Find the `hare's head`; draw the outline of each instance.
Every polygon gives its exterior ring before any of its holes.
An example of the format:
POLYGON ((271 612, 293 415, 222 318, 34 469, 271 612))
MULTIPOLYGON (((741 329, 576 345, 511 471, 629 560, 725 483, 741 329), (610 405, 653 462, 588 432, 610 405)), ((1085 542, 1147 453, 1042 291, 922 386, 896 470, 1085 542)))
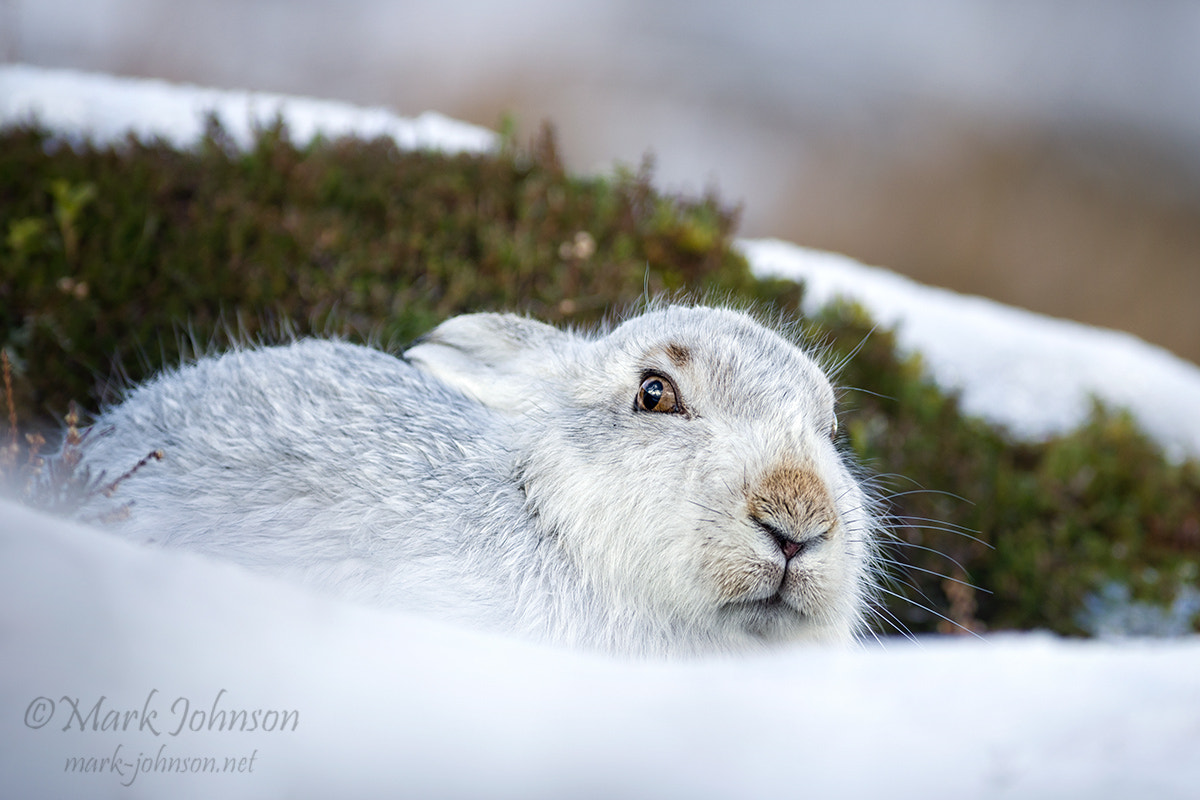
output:
POLYGON ((645 612, 660 622, 664 637, 683 628, 716 646, 740 640, 847 639, 860 625, 874 524, 866 496, 836 447, 835 395, 824 373, 803 350, 741 313, 723 309, 672 306, 633 318, 602 335, 585 337, 514 316, 472 315, 450 320, 407 353, 407 359, 486 404, 528 422, 522 478, 529 511, 545 534, 554 537, 618 611, 645 612))

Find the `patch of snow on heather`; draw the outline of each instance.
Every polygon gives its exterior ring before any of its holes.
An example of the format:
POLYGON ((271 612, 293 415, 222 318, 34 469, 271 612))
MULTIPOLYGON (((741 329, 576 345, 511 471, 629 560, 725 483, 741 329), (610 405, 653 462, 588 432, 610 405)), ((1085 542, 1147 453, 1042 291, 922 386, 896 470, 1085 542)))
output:
POLYGON ((981 298, 920 284, 887 270, 866 266, 843 256, 804 248, 778 240, 742 240, 738 244, 756 274, 804 281, 806 310, 812 311, 839 297, 857 301, 882 325, 896 328, 899 345, 907 352, 919 352, 935 380, 945 388, 961 391, 963 410, 1008 428, 1017 437, 1038 439, 1065 432, 1085 421, 1093 396, 1115 408, 1128 408, 1172 458, 1200 457, 1200 368, 1132 335, 1041 315, 981 298))
POLYGON ((1194 622, 1200 614, 1200 591, 1192 586, 1183 586, 1167 607, 1133 599, 1131 590, 1124 584, 1113 581, 1086 597, 1077 618, 1082 629, 1090 635, 1107 639, 1130 637, 1174 637, 1190 635, 1194 629, 1194 622))
POLYGON ((120 141, 130 133, 144 139, 160 137, 179 149, 193 146, 204 133, 207 114, 215 114, 228 134, 243 149, 253 143, 255 129, 272 125, 278 117, 284 120, 294 141, 304 144, 319 135, 329 138, 352 135, 369 138, 391 136, 402 149, 434 149, 450 152, 480 152, 495 148, 498 139, 493 132, 428 111, 412 120, 382 108, 363 108, 345 103, 258 92, 217 90, 144 79, 135 79, 19 65, 0 65, 0 123, 8 124, 35 121, 58 133, 105 143, 120 141))

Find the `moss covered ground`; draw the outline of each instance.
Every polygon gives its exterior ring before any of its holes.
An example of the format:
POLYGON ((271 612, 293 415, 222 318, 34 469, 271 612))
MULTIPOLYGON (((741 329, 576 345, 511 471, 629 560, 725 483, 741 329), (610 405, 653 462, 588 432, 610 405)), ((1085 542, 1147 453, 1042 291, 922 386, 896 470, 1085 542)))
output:
MULTIPOLYGON (((650 164, 600 178, 566 174, 548 128, 523 147, 509 139, 497 152, 479 156, 400 151, 389 140, 321 140, 298 147, 281 124, 260 132, 255 147, 241 152, 213 124, 200 147, 186 151, 132 139, 111 147, 64 141, 34 127, 0 129, 0 345, 8 358, 12 416, 0 468, 19 492, 38 456, 37 434, 61 429, 72 400, 93 411, 118 386, 228 340, 328 332, 398 348, 449 315, 487 309, 520 310, 551 322, 592 323, 647 296, 680 291, 747 304, 790 318, 799 317, 802 286, 755 279, 732 245, 738 214, 715 197, 666 196, 652 188, 650 164)), ((884 557, 892 575, 876 625, 880 631, 1044 629, 1079 635, 1085 598, 1117 583, 1136 599, 1166 605, 1183 587, 1197 585, 1200 566, 1200 464, 1170 464, 1126 413, 1099 407, 1081 428, 1046 443, 1019 443, 960 411, 955 397, 937 389, 916 357, 900 358, 892 336, 853 307, 836 305, 804 323, 834 362, 857 350, 842 371, 844 440, 874 474, 893 526, 884 557)))

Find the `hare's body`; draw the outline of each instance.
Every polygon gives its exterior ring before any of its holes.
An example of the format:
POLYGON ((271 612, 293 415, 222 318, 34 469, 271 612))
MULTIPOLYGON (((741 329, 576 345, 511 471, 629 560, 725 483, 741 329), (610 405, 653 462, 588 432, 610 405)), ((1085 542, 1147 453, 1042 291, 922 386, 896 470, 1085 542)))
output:
POLYGON ((833 392, 817 366, 797 348, 736 312, 669 308, 633 319, 603 337, 583 337, 510 316, 474 315, 449 321, 401 359, 364 347, 315 339, 207 358, 147 383, 99 418, 87 437, 83 463, 95 474, 119 475, 153 448, 165 454, 84 510, 93 517, 127 505, 130 513, 113 525, 129 538, 209 552, 370 603, 414 609, 545 640, 629 653, 722 651, 787 639, 846 640, 860 623, 873 523, 862 492, 831 441, 833 392))

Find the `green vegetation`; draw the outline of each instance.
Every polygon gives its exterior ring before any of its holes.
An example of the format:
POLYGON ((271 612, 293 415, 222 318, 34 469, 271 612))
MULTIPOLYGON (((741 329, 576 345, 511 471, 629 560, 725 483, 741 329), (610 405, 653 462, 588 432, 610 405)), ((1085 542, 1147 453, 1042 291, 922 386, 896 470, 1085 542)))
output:
MULTIPOLYGON (((110 148, 65 143, 39 129, 0 130, 0 345, 12 363, 10 398, 30 440, 5 438, 0 470, 19 487, 39 463, 37 432, 57 428, 72 399, 94 410, 115 372, 133 381, 234 336, 271 338, 283 331, 336 333, 398 347, 449 315, 484 309, 519 309, 549 321, 592 322, 645 296, 678 290, 750 303, 796 317, 803 289, 787 282, 755 280, 731 245, 737 216, 716 198, 667 197, 651 188, 649 166, 605 179, 566 175, 548 130, 525 149, 507 141, 496 155, 402 153, 389 141, 337 140, 296 146, 281 125, 262 131, 254 148, 241 153, 212 125, 207 138, 194 152, 131 140, 110 148)), ((872 470, 888 474, 877 485, 897 523, 895 544, 886 551, 897 580, 886 611, 912 631, 937 629, 944 614, 960 626, 991 629, 1040 627, 1077 634, 1084 597, 1116 580, 1136 597, 1166 604, 1182 586, 1195 585, 1200 557, 1200 465, 1170 465, 1126 415, 1100 408, 1080 430, 1042 445, 1013 444, 994 428, 960 413, 956 400, 934 387, 916 359, 898 357, 890 332, 876 330, 857 308, 838 306, 810 321, 815 341, 829 344, 833 361, 863 345, 841 373, 845 394, 845 438, 872 470)))

